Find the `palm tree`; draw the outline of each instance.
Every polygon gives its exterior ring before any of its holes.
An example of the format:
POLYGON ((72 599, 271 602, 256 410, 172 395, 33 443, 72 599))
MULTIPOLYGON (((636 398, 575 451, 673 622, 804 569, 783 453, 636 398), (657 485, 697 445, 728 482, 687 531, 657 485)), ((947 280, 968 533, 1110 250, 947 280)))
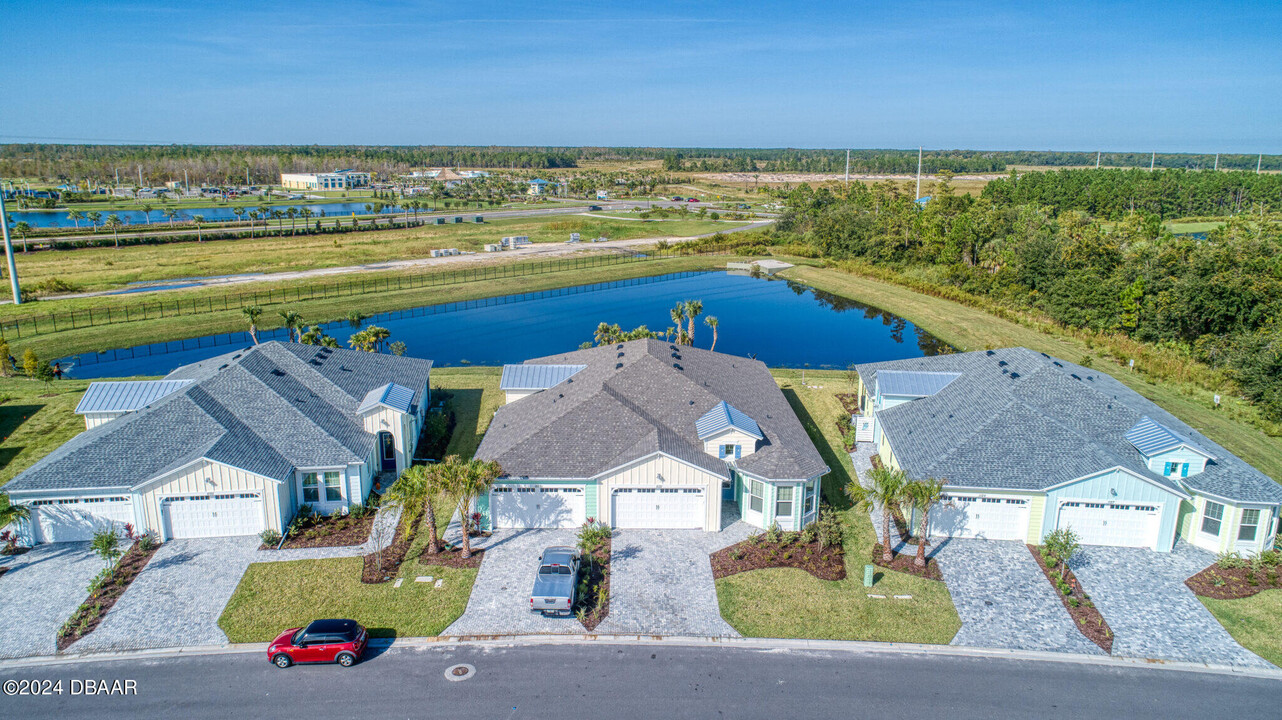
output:
POLYGON ((348 313, 347 318, 350 327, 355 328, 359 328, 368 317, 359 311, 357 310, 353 310, 348 313))
POLYGON ((175 208, 168 208, 164 211, 164 215, 168 220, 172 228, 174 222, 174 218, 177 216, 178 212, 175 208))
POLYGON ((204 215, 197 214, 192 217, 192 220, 198 232, 198 242, 203 242, 203 236, 201 230, 202 223, 205 221, 204 215))
POLYGON ((475 459, 463 463, 457 462, 457 457, 452 469, 443 469, 451 490, 458 494, 458 509, 462 524, 462 558, 466 559, 471 557, 470 535, 471 525, 470 510, 475 499, 488 492, 493 483, 503 472, 498 462, 475 459))
POLYGON ((270 213, 271 209, 265 205, 259 205, 256 209, 260 217, 264 218, 265 224, 265 228, 267 224, 267 218, 270 217, 270 213))
POLYGON ((676 306, 670 310, 670 315, 676 327, 676 344, 684 344, 685 337, 684 322, 686 318, 686 304, 682 302, 678 302, 676 306))
POLYGON ((710 327, 713 333, 713 341, 710 350, 715 352, 715 346, 718 339, 718 333, 719 321, 716 316, 707 316, 705 319, 705 324, 710 327))
POLYGON ((303 322, 302 315, 298 312, 292 309, 283 309, 278 311, 279 316, 282 318, 284 326, 287 330, 287 339, 291 341, 294 339, 294 333, 297 329, 300 343, 302 332, 303 322))
POLYGON ((285 215, 282 211, 278 210, 271 210, 271 217, 278 220, 278 229, 283 232, 283 219, 285 215))
POLYGON ((232 209, 232 213, 236 216, 238 222, 241 221, 246 211, 244 207, 238 206, 232 209))
POLYGON ((925 548, 927 543, 928 523, 928 516, 930 509, 940 501, 943 495, 944 481, 930 478, 924 480, 908 482, 904 489, 906 495, 912 504, 920 514, 917 550, 914 565, 924 568, 926 564, 925 555, 925 548))
POLYGON ((703 306, 701 300, 691 300, 684 303, 688 324, 688 344, 694 346, 695 336, 695 318, 703 312, 703 306))
POLYGON ((249 324, 249 332, 254 343, 258 345, 257 330, 257 324, 259 319, 263 313, 263 308, 257 305, 242 307, 242 312, 249 324))
POLYGON ((144 215, 145 224, 150 225, 150 219, 149 214, 155 208, 150 204, 145 203, 140 205, 140 208, 144 215))
POLYGON ((254 237, 254 229, 256 224, 256 220, 260 218, 260 214, 257 210, 253 210, 248 213, 251 220, 251 238, 254 237))
MULTIPOLYGON (((118 234, 118 230, 123 224, 117 214, 110 214, 106 219, 104 225, 112 230, 116 248, 119 248, 118 234)), ((25 251, 25 242, 24 244, 24 253, 25 251)))
POLYGON ((30 510, 27 505, 16 504, 12 504, 9 497, 6 493, 0 493, 0 528, 3 528, 19 520, 26 520, 30 518, 30 510))
POLYGON ((309 208, 305 207, 298 211, 300 215, 305 221, 313 217, 315 213, 309 208))
POLYGON ((68 212, 68 218, 73 220, 74 225, 78 230, 78 221, 86 216, 79 210, 72 210, 68 212))
POLYGON ((101 220, 102 216, 101 212, 95 211, 90 211, 86 217, 91 221, 91 227, 96 231, 97 224, 101 220))
POLYGON ((19 221, 14 226, 14 232, 18 234, 22 241, 23 249, 24 253, 28 251, 26 239, 27 235, 31 232, 32 226, 28 223, 24 221, 19 221))
POLYGON ((892 508, 902 502, 906 477, 902 470, 893 470, 883 467, 873 468, 870 474, 872 488, 865 488, 856 477, 847 484, 845 492, 857 508, 864 513, 879 508, 882 514, 883 530, 882 535, 883 543, 883 561, 889 563, 893 561, 892 549, 893 545, 890 534, 892 508))
POLYGON ((441 546, 437 524, 435 502, 445 486, 446 472, 458 464, 459 457, 452 454, 436 465, 414 465, 404 470, 385 495, 383 500, 399 503, 402 509, 401 520, 403 533, 409 533, 415 507, 422 506, 424 510, 429 532, 428 554, 435 554, 441 552, 441 546))
POLYGON ((285 211, 285 215, 291 219, 291 235, 293 235, 295 231, 295 219, 298 214, 298 209, 294 207, 290 207, 285 211))

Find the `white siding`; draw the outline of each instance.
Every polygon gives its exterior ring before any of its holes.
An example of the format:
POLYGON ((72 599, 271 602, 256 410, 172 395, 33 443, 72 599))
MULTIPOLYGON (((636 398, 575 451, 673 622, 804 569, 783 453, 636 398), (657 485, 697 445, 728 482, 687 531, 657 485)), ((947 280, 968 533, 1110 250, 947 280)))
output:
POLYGON ((86 429, 92 429, 124 414, 121 412, 94 412, 84 414, 86 429))
MULTIPOLYGON (((719 457, 719 449, 721 445, 737 445, 741 447, 741 456, 745 457, 755 452, 757 439, 735 428, 729 428, 705 440, 705 452, 715 457, 719 457)), ((733 455, 726 458, 733 459, 733 455)))
POLYGON ((150 484, 141 492, 143 517, 139 518, 146 527, 163 536, 163 520, 160 502, 168 496, 257 491, 262 495, 266 527, 283 531, 281 505, 272 499, 279 499, 282 495, 276 483, 269 478, 208 460, 202 460, 197 463, 150 484))
MULTIPOLYGON (((1166 462, 1189 463, 1188 475, 1192 476, 1205 470, 1206 458, 1202 455, 1184 447, 1180 447, 1148 458, 1148 468, 1157 474, 1163 475, 1166 462)), ((1178 478, 1182 476, 1182 469, 1173 469, 1170 477, 1178 478)))
MULTIPOLYGON (((364 428, 377 438, 378 432, 385 431, 391 433, 394 441, 396 458, 396 469, 398 473, 408 467, 412 459, 414 446, 417 441, 417 417, 381 406, 368 412, 362 418, 364 428)), ((381 449, 376 445, 375 458, 381 458, 381 449)), ((381 459, 375 465, 381 467, 381 459)))
POLYGON ((505 391, 505 403, 511 403, 541 391, 539 390, 529 389, 527 390, 509 390, 505 391))
POLYGON ((669 487, 703 487, 706 499, 706 513, 704 529, 710 531, 720 531, 721 503, 721 477, 668 456, 660 454, 636 461, 601 479, 599 509, 603 521, 611 525, 610 511, 612 492, 615 487, 638 486, 669 487))

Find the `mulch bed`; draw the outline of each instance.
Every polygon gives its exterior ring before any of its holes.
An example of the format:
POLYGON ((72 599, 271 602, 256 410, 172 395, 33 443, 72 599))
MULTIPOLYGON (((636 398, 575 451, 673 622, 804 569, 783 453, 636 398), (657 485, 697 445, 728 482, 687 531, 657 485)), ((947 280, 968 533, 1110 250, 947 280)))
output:
MULTIPOLYGON (((907 543, 916 544, 917 540, 912 534, 907 521, 904 517, 900 509, 891 507, 892 526, 898 534, 901 541, 907 543)), ((928 548, 930 545, 929 541, 926 542, 928 548)))
POLYGON ((877 566, 931 580, 943 581, 943 576, 936 561, 927 555, 925 568, 915 565, 915 553, 896 553, 892 551, 892 560, 888 564, 883 559, 883 546, 879 543, 875 543, 872 549, 872 563, 877 566))
POLYGON ((1282 579, 1279 575, 1279 566, 1266 566, 1258 573, 1253 571, 1249 565, 1238 568, 1222 568, 1216 564, 1212 564, 1185 581, 1186 586, 1197 595, 1214 599, 1239 599, 1251 596, 1268 589, 1282 589, 1282 579))
POLYGON ((381 552, 382 563, 380 571, 379 553, 369 553, 363 557, 362 583, 375 584, 390 581, 396 577, 414 539, 416 532, 424 514, 422 508, 418 508, 410 524, 408 533, 404 531, 404 524, 398 522, 395 534, 390 545, 381 552))
MULTIPOLYGON (((354 518, 350 516, 330 517, 323 517, 314 525, 295 534, 290 534, 280 549, 314 548, 323 547, 346 547, 359 545, 367 541, 376 513, 372 507, 367 514, 360 518, 354 518)), ((265 546, 261 549, 276 549, 275 546, 265 546)))
POLYGON ((860 399, 858 393, 838 393, 835 396, 841 403, 846 412, 852 415, 859 414, 859 407, 860 399))
POLYGON ((587 579, 587 591, 579 596, 576 606, 576 615, 581 611, 583 615, 580 621, 587 631, 592 631, 608 616, 609 608, 610 580, 611 539, 606 538, 600 547, 590 554, 585 555, 582 559, 582 567, 587 579), (599 597, 601 604, 596 603, 599 597))
POLYGON ((847 442, 847 437, 843 423, 839 420, 833 422, 838 435, 842 440, 842 446, 847 453, 853 452, 855 449, 855 445, 853 441, 854 437, 853 431, 850 431, 849 438, 852 442, 847 442))
POLYGON ((0 566, 0 577, 3 577, 4 574, 8 572, 10 568, 7 566, 0 566))
POLYGON ((843 548, 839 545, 829 545, 821 550, 817 541, 805 544, 793 539, 773 543, 762 539, 755 541, 748 539, 711 554, 711 562, 714 580, 740 573, 767 568, 794 568, 804 570, 819 579, 833 581, 845 579, 846 571, 843 548))
POLYGON ((1072 588, 1072 595, 1064 595, 1056 585, 1056 579, 1059 575, 1059 568, 1049 568, 1036 545, 1026 545, 1038 565, 1052 586, 1052 591, 1058 597, 1079 631, 1088 639, 1110 654, 1114 638, 1109 625, 1075 577, 1070 568, 1063 575, 1072 588), (1075 608, 1071 600, 1079 601, 1075 608))
POLYGON ((440 566, 451 568, 479 568, 485 552, 485 549, 473 548, 470 558, 462 558, 462 546, 453 546, 442 543, 442 550, 436 554, 429 553, 427 546, 419 555, 418 564, 440 566))
POLYGON ((61 652, 78 640, 93 632, 103 620, 106 614, 148 563, 161 544, 155 542, 149 551, 144 551, 135 542, 117 562, 111 578, 89 597, 73 614, 59 631, 57 638, 57 651, 61 652))

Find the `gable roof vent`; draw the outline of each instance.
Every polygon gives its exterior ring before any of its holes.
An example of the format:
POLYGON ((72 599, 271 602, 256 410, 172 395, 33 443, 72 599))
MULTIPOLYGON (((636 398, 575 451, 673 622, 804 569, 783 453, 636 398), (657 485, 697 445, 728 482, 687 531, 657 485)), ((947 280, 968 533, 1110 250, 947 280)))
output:
POLYGON ((997 364, 1001 367, 1005 367, 1008 363, 1004 360, 999 360, 997 364))
POLYGON ((1010 379, 1014 380, 1020 377, 1020 374, 1016 372, 1011 372, 1009 375, 1010 379))
POLYGON ((1070 375, 1072 378, 1080 381, 1082 379, 1076 374, 1070 374, 1070 375))
POLYGON ((985 352, 987 356, 991 356, 995 355, 995 352, 993 350, 989 350, 985 352))

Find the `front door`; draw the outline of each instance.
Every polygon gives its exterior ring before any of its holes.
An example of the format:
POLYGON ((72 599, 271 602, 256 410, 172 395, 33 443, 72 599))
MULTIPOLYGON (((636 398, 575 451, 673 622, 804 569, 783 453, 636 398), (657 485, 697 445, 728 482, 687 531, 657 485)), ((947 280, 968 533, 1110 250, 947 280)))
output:
POLYGON ((393 436, 388 432, 382 430, 379 434, 379 439, 381 450, 381 469, 385 471, 396 471, 396 454, 393 436))

